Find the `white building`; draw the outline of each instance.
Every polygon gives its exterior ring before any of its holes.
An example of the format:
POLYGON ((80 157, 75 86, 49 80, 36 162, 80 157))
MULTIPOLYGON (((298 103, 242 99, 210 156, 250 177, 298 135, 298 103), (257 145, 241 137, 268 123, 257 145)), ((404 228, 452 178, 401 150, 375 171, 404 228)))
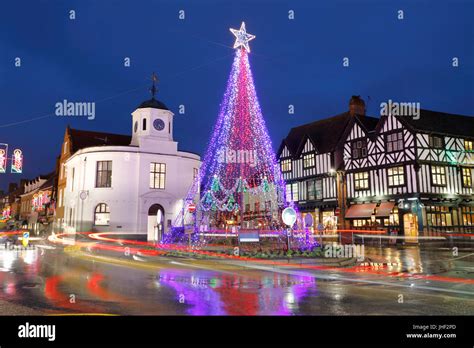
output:
MULTIPOLYGON (((195 154, 178 150, 178 143, 173 140, 173 113, 162 103, 153 97, 139 106, 132 114, 132 135, 129 145, 123 145, 123 135, 117 145, 107 139, 107 134, 103 132, 105 145, 97 145, 97 135, 91 143, 92 147, 81 145, 65 163, 66 186, 61 199, 64 205, 64 221, 67 228, 77 231, 107 231, 124 233, 147 234, 149 240, 160 240, 163 233, 169 229, 183 205, 183 201, 200 167, 200 157, 195 154), (163 217, 161 224, 156 223, 159 210, 163 217)), ((79 131, 85 133, 100 133, 79 131)))

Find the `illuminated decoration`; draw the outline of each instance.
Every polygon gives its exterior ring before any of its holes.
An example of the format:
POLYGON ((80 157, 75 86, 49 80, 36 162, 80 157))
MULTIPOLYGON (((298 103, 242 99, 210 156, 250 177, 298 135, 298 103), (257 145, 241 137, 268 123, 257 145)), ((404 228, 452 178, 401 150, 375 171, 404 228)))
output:
POLYGON ((250 52, 250 48, 248 44, 249 41, 253 40, 256 36, 247 33, 246 30, 245 26, 245 22, 242 22, 241 26, 239 30, 230 28, 231 29, 229 29, 236 38, 233 48, 237 48, 241 47, 245 48, 247 52, 250 52))
POLYGON ((19 149, 15 149, 13 152, 12 162, 11 167, 11 173, 22 173, 23 161, 23 155, 21 150, 19 149))
MULTIPOLYGON (((0 173, 5 173, 6 171, 7 165, 7 161, 8 149, 6 145, 3 146, 5 147, 0 148, 0 173)), ((0 145, 2 145, 1 143, 0 145)))
POLYGON ((50 203, 50 196, 48 192, 43 191, 39 191, 39 192, 34 194, 32 200, 32 211, 41 211, 45 209, 46 204, 50 203))
POLYGON ((10 206, 6 206, 6 208, 5 206, 2 212, 2 220, 5 220, 10 218, 11 216, 11 210, 10 206))
POLYGON ((245 33, 245 26, 243 22, 239 35, 233 31, 237 38, 235 55, 226 89, 217 119, 200 169, 187 196, 184 200, 184 206, 176 218, 169 233, 165 234, 163 243, 188 242, 184 231, 190 228, 194 231, 191 237, 194 245, 199 245, 203 240, 201 232, 223 228, 227 221, 232 221, 233 233, 242 233, 246 230, 269 229, 273 226, 280 226, 278 231, 274 231, 279 237, 286 235, 279 220, 281 210, 295 203, 286 201, 286 187, 271 142, 258 100, 250 67, 247 42, 255 37, 245 33), (196 205, 193 218, 189 219, 189 205, 196 205), (188 224, 193 220, 194 226, 188 224))

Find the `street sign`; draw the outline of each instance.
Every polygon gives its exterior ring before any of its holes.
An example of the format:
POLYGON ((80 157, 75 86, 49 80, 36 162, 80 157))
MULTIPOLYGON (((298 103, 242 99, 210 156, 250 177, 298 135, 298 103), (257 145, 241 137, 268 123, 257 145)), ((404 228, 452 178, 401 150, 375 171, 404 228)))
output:
POLYGON ((188 210, 190 213, 194 213, 196 210, 196 205, 193 203, 192 203, 188 205, 188 210))
POLYGON ((26 248, 28 246, 29 242, 29 232, 24 232, 22 238, 22 245, 26 248))
POLYGON ((295 209, 291 207, 288 207, 284 209, 282 213, 282 219, 284 223, 288 226, 293 226, 296 221, 297 217, 297 215, 295 209))

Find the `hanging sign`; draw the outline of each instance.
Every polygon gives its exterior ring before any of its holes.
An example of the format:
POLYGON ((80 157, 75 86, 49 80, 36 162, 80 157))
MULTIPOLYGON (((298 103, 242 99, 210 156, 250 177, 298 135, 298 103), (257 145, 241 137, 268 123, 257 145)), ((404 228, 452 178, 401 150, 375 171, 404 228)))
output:
POLYGON ((13 152, 11 168, 11 173, 22 173, 23 159, 23 155, 21 150, 19 149, 15 149, 13 152))
POLYGON ((8 156, 7 149, 8 149, 6 145, 1 145, 0 143, 0 173, 4 173, 6 172, 7 164, 7 154, 8 156))

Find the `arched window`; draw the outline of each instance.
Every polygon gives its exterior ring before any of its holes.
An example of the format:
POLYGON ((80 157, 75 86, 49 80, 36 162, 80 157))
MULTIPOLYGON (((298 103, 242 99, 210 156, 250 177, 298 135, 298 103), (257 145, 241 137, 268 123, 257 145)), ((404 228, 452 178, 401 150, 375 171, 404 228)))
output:
POLYGON ((104 203, 100 203, 96 206, 94 216, 94 225, 99 226, 108 226, 110 221, 110 211, 108 205, 104 203))
POLYGON ((146 129, 147 124, 146 123, 146 118, 144 118, 142 122, 143 124, 143 125, 142 127, 144 132, 146 129))

